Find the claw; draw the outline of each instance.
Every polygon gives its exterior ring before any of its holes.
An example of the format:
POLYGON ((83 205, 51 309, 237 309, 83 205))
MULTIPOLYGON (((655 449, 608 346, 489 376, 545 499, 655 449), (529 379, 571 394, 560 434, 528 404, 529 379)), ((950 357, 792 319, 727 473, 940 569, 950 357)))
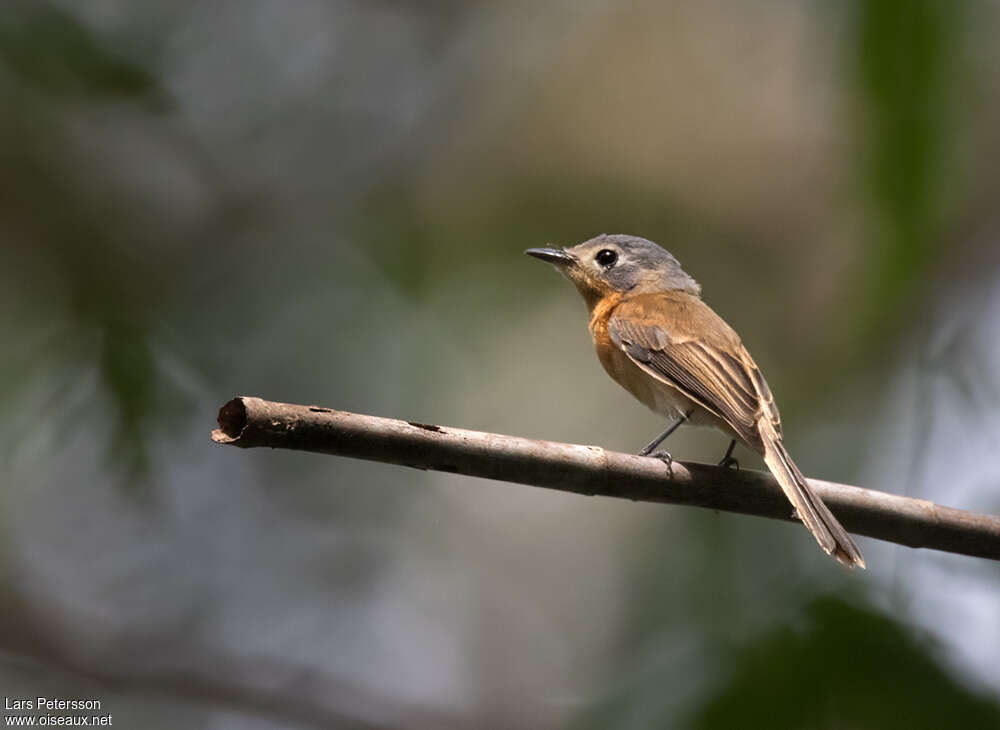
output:
POLYGON ((650 458, 655 458, 663 462, 667 466, 669 475, 673 478, 672 465, 674 460, 671 454, 665 450, 660 450, 646 455, 650 458))
POLYGON ((738 460, 734 457, 730 456, 726 456, 717 464, 720 466, 726 468, 733 468, 738 471, 740 470, 740 466, 738 460))
POLYGON ((740 468, 739 463, 732 455, 737 442, 734 438, 730 443, 726 451, 724 456, 718 465, 725 468, 735 468, 738 472, 740 468))

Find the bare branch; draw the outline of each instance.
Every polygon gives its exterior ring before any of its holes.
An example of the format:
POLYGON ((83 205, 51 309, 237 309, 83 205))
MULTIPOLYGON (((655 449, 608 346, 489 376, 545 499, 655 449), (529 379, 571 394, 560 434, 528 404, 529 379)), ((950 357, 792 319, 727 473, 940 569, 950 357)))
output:
MULTIPOLYGON (((266 446, 338 455, 524 484, 577 493, 701 507, 792 521, 791 507, 770 474, 747 470, 740 471, 702 464, 674 462, 671 475, 665 464, 656 459, 612 452, 599 447, 550 442, 355 414, 324 408, 276 403, 252 397, 240 397, 227 402, 219 411, 219 428, 212 433, 214 442, 245 447, 266 446)), ((848 531, 916 548, 920 547, 1000 560, 1000 517, 973 513, 928 502, 842 484, 810 480, 812 486, 848 531)))

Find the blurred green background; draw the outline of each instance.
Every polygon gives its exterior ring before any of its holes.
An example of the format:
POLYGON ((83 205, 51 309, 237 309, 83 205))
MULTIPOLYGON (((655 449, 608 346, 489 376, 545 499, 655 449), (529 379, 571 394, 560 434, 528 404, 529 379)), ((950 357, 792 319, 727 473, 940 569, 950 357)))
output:
MULTIPOLYGON (((639 234, 665 245, 704 286, 706 300, 742 334, 781 403, 789 446, 805 473, 981 511, 1000 510, 1000 170, 1000 6, 991 2, 863 0, 852 2, 424 2, 9 0, 0 5, 0 579, 0 688, 5 697, 99 698, 119 728, 883 728, 1000 727, 1000 568, 990 562, 860 540, 870 570, 848 573, 822 554, 802 527, 686 509, 584 497, 328 457, 213 447, 208 438, 218 406, 235 394, 635 451, 663 425, 605 377, 591 349, 583 305, 565 280, 520 252, 530 246, 571 244, 603 232, 639 234)), ((717 461, 727 442, 718 434, 691 430, 670 441, 678 458, 717 461)))

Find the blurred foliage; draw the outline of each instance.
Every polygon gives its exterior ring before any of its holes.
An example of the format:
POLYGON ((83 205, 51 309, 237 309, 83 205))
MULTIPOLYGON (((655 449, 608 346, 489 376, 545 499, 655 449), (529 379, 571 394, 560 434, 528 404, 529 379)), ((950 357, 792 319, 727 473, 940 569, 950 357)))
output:
POLYGON ((122 320, 104 322, 100 370, 102 381, 111 396, 117 412, 117 437, 113 445, 112 457, 134 472, 142 472, 148 467, 146 446, 148 442, 147 423, 149 416, 159 410, 155 398, 156 364, 151 352, 149 335, 140 324, 122 320))
MULTIPOLYGON (((428 300, 434 286, 462 281, 466 276, 492 272, 493 276, 520 287, 526 282, 545 282, 540 297, 567 297, 568 289, 552 285, 552 278, 536 276, 542 269, 521 254, 528 246, 569 245, 602 233, 640 230, 656 241, 682 240, 695 252, 723 239, 723 234, 657 192, 625 182, 614 186, 605 181, 578 181, 555 189, 534 179, 520 179, 501 190, 491 189, 470 195, 461 208, 442 215, 414 197, 414 185, 396 184, 385 185, 366 197, 354 216, 357 235, 385 276, 410 296, 428 300), (553 240, 553 231, 558 231, 558 240, 553 240)), ((538 301, 508 300, 506 287, 496 287, 496 292, 504 297, 505 306, 537 306, 538 301)))
POLYGON ((962 5, 941 0, 863 0, 858 5, 852 37, 856 39, 856 81, 862 108, 861 127, 865 165, 864 191, 872 202, 877 219, 873 255, 867 259, 865 276, 869 292, 864 313, 870 326, 880 331, 915 294, 914 287, 921 281, 928 282, 941 239, 947 176, 955 120, 949 98, 958 70, 958 34, 962 21, 962 5))
POLYGON ((777 727, 785 729, 844 728, 879 730, 913 730, 952 727, 982 728, 1000 727, 1000 704, 958 682, 940 661, 933 643, 893 616, 831 596, 818 597, 806 606, 802 620, 773 630, 749 641, 725 661, 724 679, 717 691, 696 713, 691 727, 701 730, 747 727, 777 727))
POLYGON ((110 49, 105 41, 96 37, 70 14, 45 2, 33 0, 8 0, 0 10, 0 61, 22 82, 38 90, 61 98, 78 97, 89 100, 142 99, 162 105, 164 98, 152 74, 110 49))
POLYGON ((136 477, 148 467, 148 422, 160 405, 154 398, 161 373, 152 354, 154 296, 168 288, 170 267, 162 267, 162 253, 133 245, 128 217, 107 215, 115 206, 142 205, 112 189, 95 189, 90 181, 67 173, 66 160, 76 155, 78 142, 63 118, 69 102, 97 105, 124 100, 144 102, 148 111, 163 111, 165 98, 152 73, 121 56, 112 42, 93 33, 67 12, 47 3, 14 1, 0 6, 0 71, 0 91, 7 100, 7 113, 0 127, 0 141, 7 180, 0 185, 0 210, 4 211, 7 225, 30 240, 35 236, 48 244, 40 247, 9 245, 3 253, 14 268, 40 275, 33 281, 17 278, 11 283, 45 302, 45 311, 58 338, 77 343, 97 340, 98 347, 42 347, 26 354, 33 367, 10 369, 2 390, 7 399, 46 369, 67 367, 80 371, 96 366, 100 383, 117 417, 109 457, 136 477))
MULTIPOLYGON (((937 643, 900 619, 865 604, 829 595, 816 595, 757 634, 746 634, 736 644, 702 644, 693 636, 671 638, 677 652, 691 655, 690 674, 679 673, 671 663, 651 668, 639 675, 640 683, 626 682, 581 717, 580 728, 632 727, 688 727, 697 730, 740 728, 847 728, 879 730, 910 730, 960 726, 980 728, 1000 726, 1000 706, 994 698, 973 690, 954 677, 952 668, 942 662, 937 643), (697 689, 707 663, 718 669, 708 687, 697 689)), ((670 651, 649 636, 648 653, 639 649, 635 655, 670 651)), ((718 625, 719 615, 703 617, 706 623, 718 625)), ((726 603, 716 594, 716 603, 726 603)))
POLYGON ((791 404, 812 398, 816 392, 837 388, 844 378, 860 380, 870 372, 870 364, 910 332, 899 325, 900 315, 915 304, 928 288, 939 284, 937 268, 956 212, 951 204, 962 172, 957 163, 954 141, 962 132, 953 99, 964 72, 960 43, 966 13, 962 5, 939 0, 857 0, 848 10, 845 41, 847 93, 852 103, 857 168, 853 195, 865 220, 859 233, 864 239, 865 254, 858 260, 851 284, 852 291, 824 330, 825 347, 789 379, 781 403, 791 404))

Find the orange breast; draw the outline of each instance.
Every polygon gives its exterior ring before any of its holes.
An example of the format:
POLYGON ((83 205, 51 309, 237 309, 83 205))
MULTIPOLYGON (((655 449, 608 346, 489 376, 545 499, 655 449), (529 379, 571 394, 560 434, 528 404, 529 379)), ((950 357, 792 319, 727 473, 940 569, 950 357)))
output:
POLYGON ((607 297, 598 302, 592 312, 590 327, 598 358, 608 375, 643 404, 658 414, 670 418, 675 418, 691 410, 692 402, 678 390, 646 373, 638 366, 617 346, 612 342, 608 333, 607 323, 615 307, 621 300, 621 295, 607 297))

